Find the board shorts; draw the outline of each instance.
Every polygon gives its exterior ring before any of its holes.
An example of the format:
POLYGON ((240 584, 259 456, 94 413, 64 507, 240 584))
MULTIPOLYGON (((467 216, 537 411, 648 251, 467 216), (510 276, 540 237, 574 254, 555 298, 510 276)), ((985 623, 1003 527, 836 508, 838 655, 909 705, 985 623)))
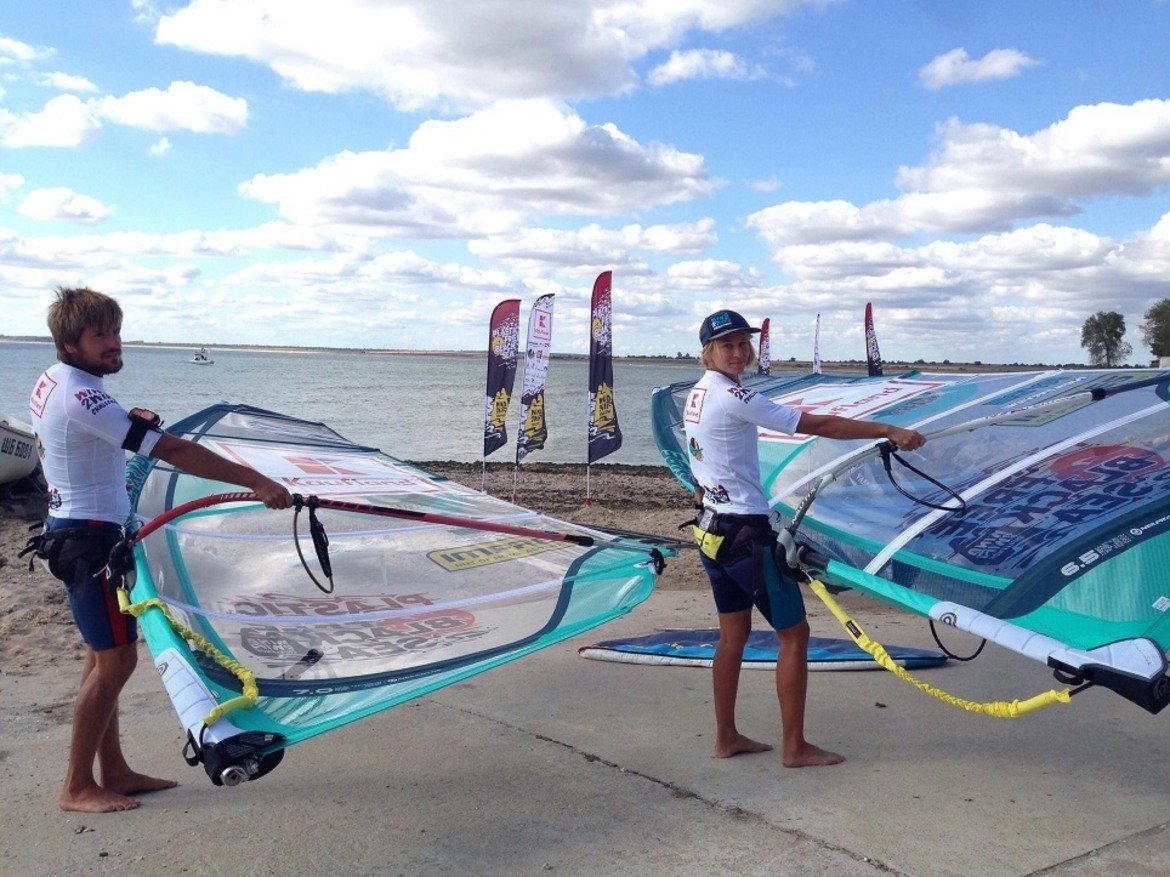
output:
POLYGON ((94 651, 106 650, 138 641, 135 617, 120 611, 115 590, 108 578, 106 567, 111 550, 122 537, 122 527, 109 522, 48 517, 45 525, 46 535, 55 534, 60 542, 51 552, 58 562, 50 561, 50 569, 64 584, 75 622, 86 644, 94 651))
POLYGON ((710 581, 717 610, 721 614, 743 611, 755 606, 775 630, 783 630, 805 620, 806 610, 798 582, 786 569, 781 569, 776 557, 776 539, 766 516, 720 516, 718 528, 726 532, 727 550, 716 560, 699 551, 699 557, 710 581), (739 527, 755 527, 751 538, 737 540, 739 527))

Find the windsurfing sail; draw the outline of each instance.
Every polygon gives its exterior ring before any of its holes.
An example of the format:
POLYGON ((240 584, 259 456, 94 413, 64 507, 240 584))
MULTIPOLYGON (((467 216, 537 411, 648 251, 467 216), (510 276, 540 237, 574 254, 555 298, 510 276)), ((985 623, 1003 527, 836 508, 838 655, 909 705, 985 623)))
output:
POLYGON ((587 460, 589 465, 621 448, 622 435, 618 422, 614 396, 614 384, 612 358, 612 314, 611 293, 612 271, 605 271, 598 275, 592 289, 589 367, 589 410, 587 440, 587 460))
POLYGON ((507 414, 513 390, 518 355, 519 315, 520 299, 512 299, 501 302, 494 308, 490 319, 485 407, 484 441, 483 458, 507 444, 507 414))
POLYGON ((249 494, 220 494, 230 487, 175 470, 164 462, 135 457, 129 471, 142 538, 134 547, 137 578, 129 595, 164 684, 189 735, 189 762, 201 761, 215 784, 231 784, 267 773, 289 746, 563 640, 630 610, 649 595, 667 550, 569 524, 475 491, 343 438, 325 425, 246 406, 218 404, 182 420, 169 431, 229 458, 254 466, 306 499, 309 521, 293 539, 295 513, 267 510, 256 501, 229 501, 249 494))
POLYGON ((552 336, 554 294, 544 294, 535 301, 530 312, 520 410, 520 424, 516 450, 516 463, 532 451, 543 448, 548 436, 545 413, 545 394, 552 336))
POLYGON ((882 376, 883 372, 882 362, 877 340, 872 311, 872 303, 866 303, 864 318, 864 329, 866 353, 867 372, 870 377, 882 376))
POLYGON ((815 322, 812 358, 811 366, 814 373, 819 374, 822 372, 820 349, 820 314, 817 314, 815 322))
POLYGON ((771 362, 770 339, 769 331, 770 329, 770 318, 765 318, 762 323, 759 338, 758 351, 758 363, 757 374, 767 376, 771 374, 771 362))
MULTIPOLYGON (((1102 685, 1155 713, 1170 701, 1166 656, 1170 638, 1170 371, 1081 369, 969 374, 918 373, 872 378, 816 375, 752 384, 752 390, 808 411, 880 420, 921 430, 928 438, 925 447, 903 458, 935 482, 897 465, 899 457, 883 445, 760 432, 761 477, 772 504, 807 550, 799 557, 826 582, 849 587, 992 641, 1048 665, 1068 685, 1102 685)), ((652 404, 655 438, 672 471, 691 488, 679 410, 688 390, 681 384, 656 391, 652 404)))

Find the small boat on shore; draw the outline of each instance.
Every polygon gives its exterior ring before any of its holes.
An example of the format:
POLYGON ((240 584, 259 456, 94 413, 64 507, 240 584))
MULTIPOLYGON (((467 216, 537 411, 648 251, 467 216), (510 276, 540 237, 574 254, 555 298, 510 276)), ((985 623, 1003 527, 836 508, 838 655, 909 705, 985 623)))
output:
POLYGON ((31 474, 38 465, 34 434, 31 426, 23 422, 7 416, 0 416, 0 484, 6 484, 17 481, 31 474))
POLYGON ((214 360, 206 347, 201 347, 193 356, 191 360, 190 360, 192 364, 203 365, 209 365, 214 364, 214 360))

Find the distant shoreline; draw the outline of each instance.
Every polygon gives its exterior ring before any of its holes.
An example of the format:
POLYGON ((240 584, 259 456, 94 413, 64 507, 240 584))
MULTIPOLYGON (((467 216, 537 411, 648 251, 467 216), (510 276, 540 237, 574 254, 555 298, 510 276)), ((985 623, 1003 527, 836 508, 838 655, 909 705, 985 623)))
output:
MULTIPOLYGON (((129 348, 151 348, 193 351, 206 346, 212 351, 221 350, 262 353, 342 354, 382 356, 439 356, 465 358, 486 358, 486 351, 319 347, 311 346, 231 344, 198 344, 129 340, 122 343, 129 348)), ((882 364, 892 374, 916 370, 943 372, 976 372, 1029 370, 1055 368, 1075 369, 1092 367, 1082 363, 986 363, 981 361, 962 363, 918 360, 914 362, 887 360, 882 364)), ((615 362, 697 366, 697 355, 637 355, 612 357, 615 362)), ((837 373, 864 373, 867 367, 864 360, 822 361, 822 368, 837 373)), ((772 360, 774 369, 812 370, 811 360, 772 360)), ((46 336, 9 336, 0 334, 0 342, 52 344, 51 338, 46 336)), ((551 360, 588 360, 588 354, 552 353, 551 360)), ((1126 365, 1119 368, 1145 369, 1157 366, 1145 365, 1126 365)))

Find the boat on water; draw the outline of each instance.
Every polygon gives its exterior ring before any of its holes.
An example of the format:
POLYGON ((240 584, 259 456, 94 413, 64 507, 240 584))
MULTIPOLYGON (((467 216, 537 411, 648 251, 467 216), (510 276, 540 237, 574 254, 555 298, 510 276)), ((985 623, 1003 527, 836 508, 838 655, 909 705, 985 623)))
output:
POLYGON ((209 351, 206 347, 201 347, 193 356, 190 361, 192 364, 203 365, 210 365, 215 363, 209 351))
POLYGON ((6 484, 17 481, 31 474, 37 468, 38 458, 35 448, 35 440, 32 427, 26 423, 7 416, 0 416, 0 484, 6 484))

